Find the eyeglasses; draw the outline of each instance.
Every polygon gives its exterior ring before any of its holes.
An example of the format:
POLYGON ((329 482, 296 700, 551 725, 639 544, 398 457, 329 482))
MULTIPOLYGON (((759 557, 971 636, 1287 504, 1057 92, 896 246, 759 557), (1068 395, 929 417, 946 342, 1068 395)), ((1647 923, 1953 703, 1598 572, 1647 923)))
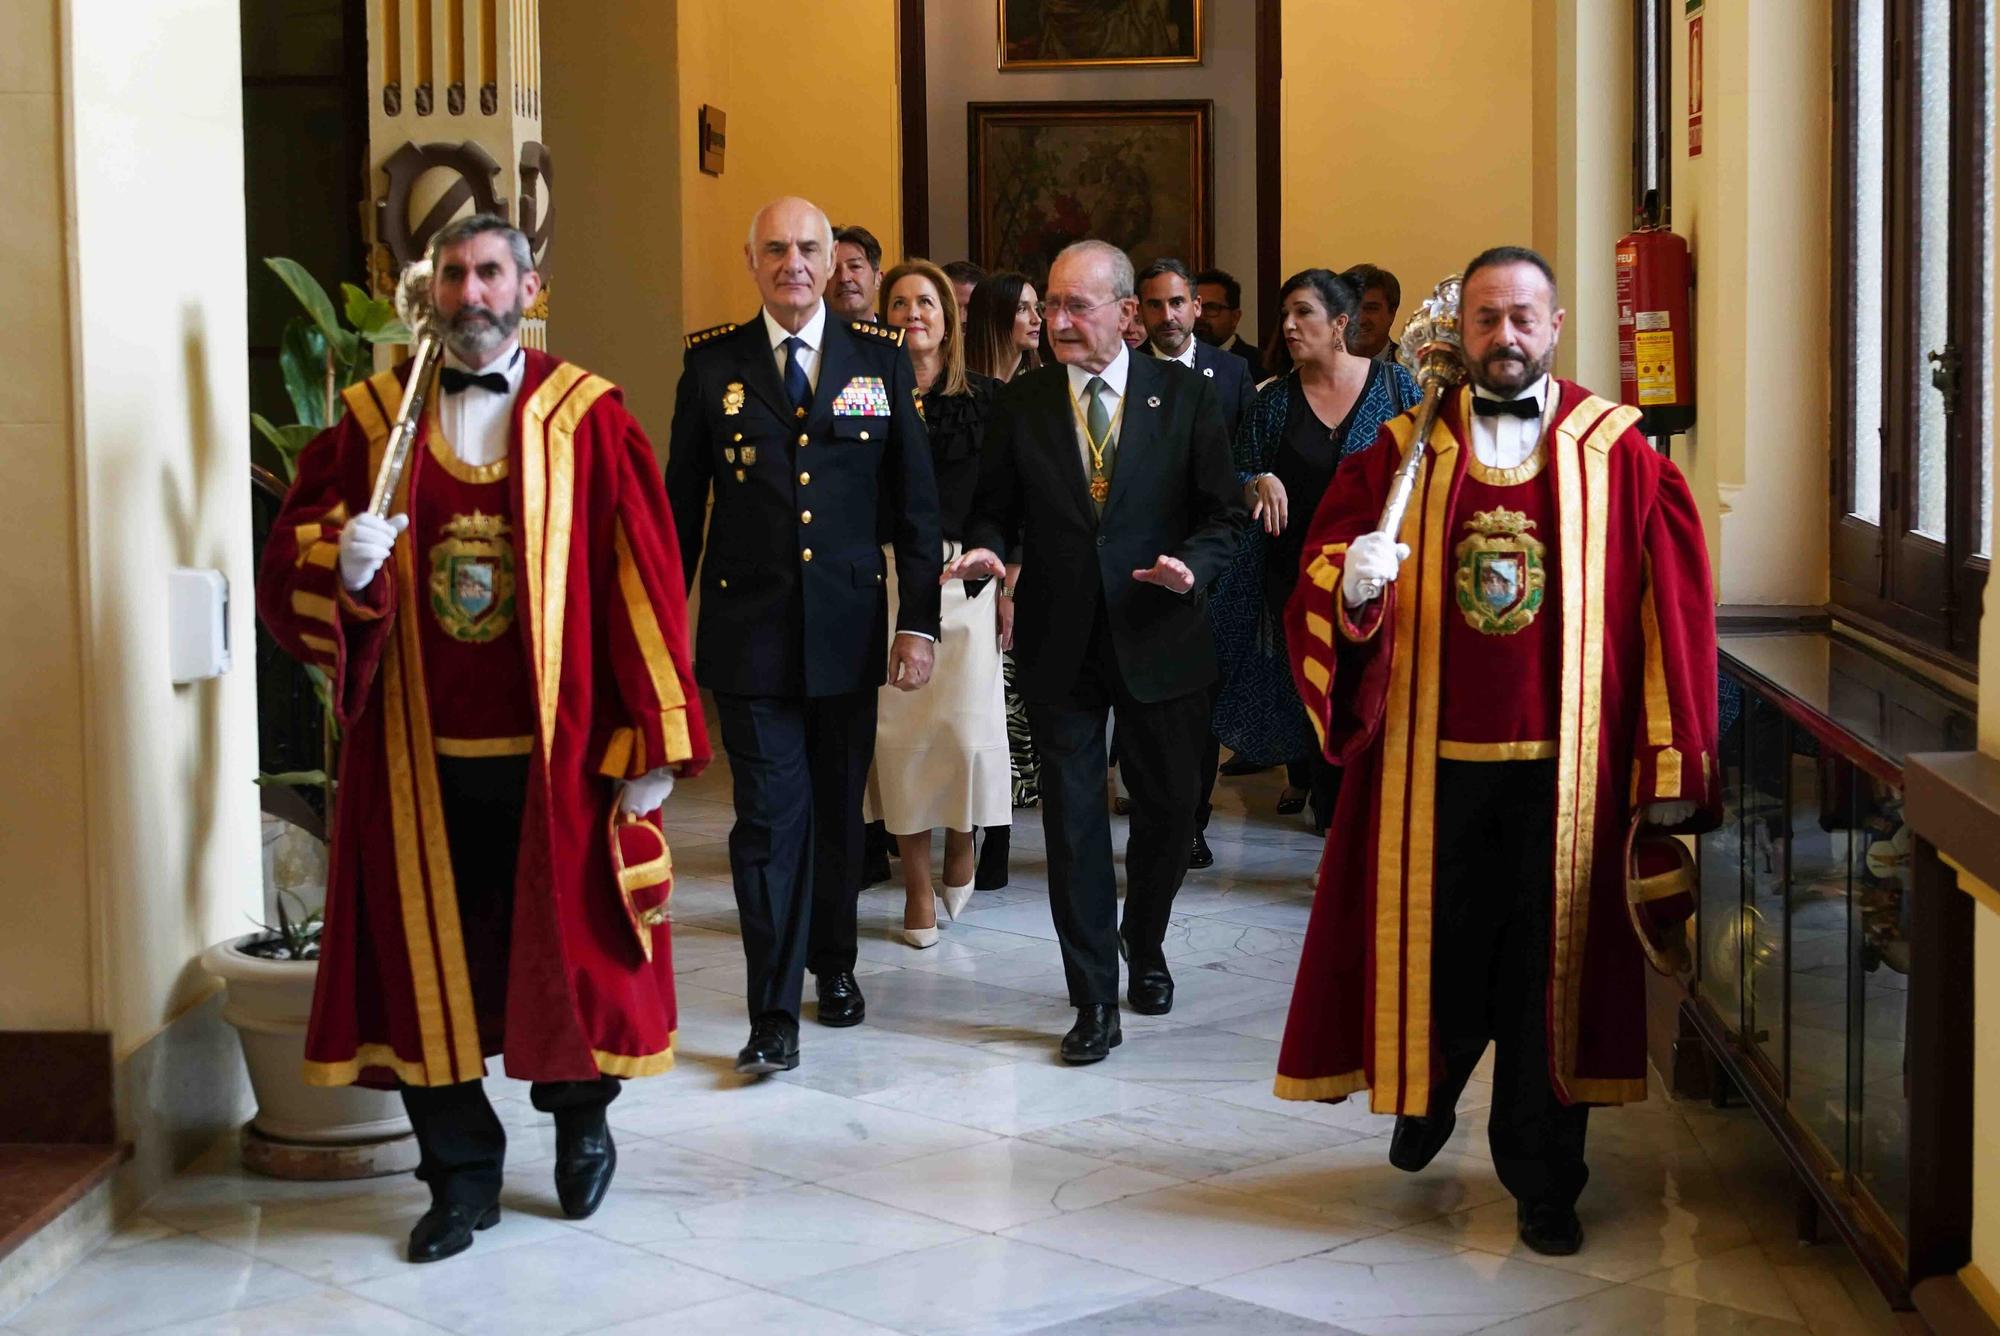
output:
POLYGON ((1114 303, 1120 299, 1114 298, 1092 303, 1077 297, 1069 297, 1051 302, 1038 302, 1033 304, 1037 315, 1052 310, 1058 310, 1072 319, 1079 319, 1100 308, 1114 303))

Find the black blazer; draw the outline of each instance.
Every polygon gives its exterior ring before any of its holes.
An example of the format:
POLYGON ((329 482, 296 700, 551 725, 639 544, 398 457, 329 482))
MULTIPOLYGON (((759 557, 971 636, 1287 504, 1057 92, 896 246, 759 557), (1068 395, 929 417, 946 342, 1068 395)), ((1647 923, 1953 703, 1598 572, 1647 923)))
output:
POLYGON ((900 594, 897 629, 938 635, 942 540, 929 440, 915 403, 913 371, 897 330, 842 321, 828 312, 814 402, 800 420, 785 395, 762 317, 689 336, 671 431, 665 477, 690 588, 700 567, 702 583, 695 677, 711 690, 744 695, 825 696, 878 687, 885 681, 888 634, 884 559, 877 532, 893 541, 900 594))
MULTIPOLYGON (((1194 372, 1213 380, 1226 427, 1233 442, 1246 410, 1255 397, 1255 382, 1251 379, 1248 365, 1244 359, 1194 338, 1194 372)), ((1155 357, 1163 361, 1169 360, 1155 352, 1155 357)))
POLYGON ((1022 534, 1015 628, 1016 681, 1025 700, 1059 702, 1073 690, 1102 600, 1126 688, 1143 703, 1165 700, 1207 687, 1218 675, 1205 592, 1233 561, 1247 518, 1231 461, 1229 435, 1212 381, 1169 362, 1132 355, 1111 487, 1101 524, 1089 497, 1065 366, 1058 364, 1019 375, 998 392, 987 429, 980 483, 966 544, 1005 553, 1011 535, 1022 534), (1190 566, 1197 583, 1186 596, 1133 580, 1132 571, 1151 567, 1160 555, 1172 555, 1190 566))
POLYGON ((1232 335, 1230 342, 1217 350, 1235 357, 1244 363, 1253 387, 1264 379, 1268 373, 1263 363, 1260 351, 1256 345, 1238 335, 1232 335))

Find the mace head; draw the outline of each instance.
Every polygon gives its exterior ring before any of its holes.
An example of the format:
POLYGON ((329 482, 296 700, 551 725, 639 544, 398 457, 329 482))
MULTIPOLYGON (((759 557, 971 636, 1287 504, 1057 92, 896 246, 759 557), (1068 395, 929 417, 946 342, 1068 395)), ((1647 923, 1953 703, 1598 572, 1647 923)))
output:
POLYGON ((1425 386, 1433 381, 1452 386, 1463 381, 1466 375, 1460 326, 1462 275, 1455 272, 1441 280, 1428 298, 1419 303, 1406 323, 1399 341, 1399 361, 1425 386))
POLYGON ((397 315, 411 332, 413 340, 421 338, 437 316, 431 300, 432 265, 428 258, 413 261, 403 269, 398 279, 394 300, 397 315))

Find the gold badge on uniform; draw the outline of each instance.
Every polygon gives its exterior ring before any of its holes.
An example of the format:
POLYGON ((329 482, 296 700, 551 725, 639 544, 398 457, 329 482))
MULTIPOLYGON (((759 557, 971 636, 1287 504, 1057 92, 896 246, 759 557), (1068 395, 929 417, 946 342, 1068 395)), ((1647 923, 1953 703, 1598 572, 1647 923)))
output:
POLYGON ((735 447, 724 447, 723 452, 726 463, 733 465, 736 462, 737 454, 735 447))
POLYGON ((455 517, 442 528, 443 539, 431 548, 430 606, 442 629, 455 639, 470 643, 487 643, 497 638, 511 626, 515 605, 514 554, 505 518, 487 515, 476 512, 455 517))
POLYGON ((745 399, 745 388, 741 382, 730 382, 725 388, 723 399, 723 415, 737 415, 742 409, 745 399))
POLYGON ((1541 607, 1545 590, 1544 544, 1526 532, 1536 525, 1522 513, 1502 507, 1489 511, 1477 511, 1465 527, 1473 533, 1456 547, 1455 600, 1470 626, 1483 634, 1510 635, 1530 625, 1541 607))
POLYGON ((758 456, 757 447, 750 445, 743 445, 740 449, 739 457, 742 463, 747 466, 755 466, 758 456))

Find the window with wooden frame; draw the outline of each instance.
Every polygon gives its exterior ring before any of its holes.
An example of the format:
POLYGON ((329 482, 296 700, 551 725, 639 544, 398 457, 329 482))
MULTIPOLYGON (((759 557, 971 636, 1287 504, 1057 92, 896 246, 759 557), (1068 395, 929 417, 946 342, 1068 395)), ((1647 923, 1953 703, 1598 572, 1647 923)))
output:
POLYGON ((1993 414, 1992 188, 1990 166, 1994 121, 1992 62, 1995 0, 1837 0, 1835 18, 1833 246, 1831 600, 1835 610, 1878 632, 1938 651, 1967 669, 1976 661, 1981 596, 1990 562, 1993 414))

